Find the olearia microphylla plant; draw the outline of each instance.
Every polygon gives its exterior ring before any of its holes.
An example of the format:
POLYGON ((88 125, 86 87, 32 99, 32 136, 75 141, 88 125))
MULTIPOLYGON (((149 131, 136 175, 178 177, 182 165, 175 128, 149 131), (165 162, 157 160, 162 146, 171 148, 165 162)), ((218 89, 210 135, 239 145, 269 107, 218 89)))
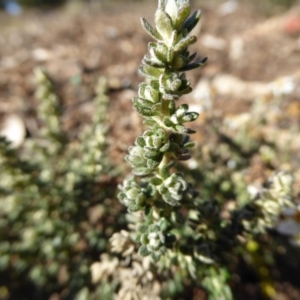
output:
MULTIPOLYGON (((179 286, 187 277, 208 290, 210 299, 232 299, 232 294, 228 284, 229 274, 228 266, 232 261, 229 257, 245 251, 247 242, 275 227, 279 215, 286 207, 295 207, 292 189, 293 180, 292 176, 284 172, 275 173, 270 179, 267 187, 253 197, 247 197, 247 201, 241 204, 237 201, 234 208, 227 210, 223 198, 221 201, 205 199, 195 191, 187 180, 191 175, 177 170, 188 170, 180 166, 180 161, 187 161, 191 156, 188 150, 195 145, 190 140, 190 135, 195 132, 185 124, 197 120, 198 113, 190 111, 187 104, 176 104, 181 96, 190 93, 192 89, 185 72, 205 65, 206 58, 198 59, 196 53, 190 54, 188 48, 198 39, 190 33, 200 19, 200 10, 192 14, 189 0, 160 0, 155 15, 155 26, 150 25, 145 19, 141 19, 143 27, 155 41, 148 44, 149 53, 143 57, 140 73, 145 76, 145 81, 139 85, 138 95, 133 99, 133 107, 143 117, 148 129, 140 136, 136 138, 134 145, 130 147, 126 160, 133 166, 133 174, 126 178, 120 188, 119 199, 128 209, 131 233, 126 233, 126 242, 124 242, 124 234, 116 234, 111 238, 112 250, 126 256, 131 255, 133 262, 137 258, 132 254, 136 248, 142 257, 150 256, 158 268, 157 273, 167 272, 179 286)), ((213 189, 210 198, 215 197, 213 189)), ((204 173, 203 180, 208 179, 204 173)))
POLYGON ((148 44, 149 54, 144 56, 140 72, 146 77, 146 81, 141 83, 139 87, 138 96, 133 99, 133 107, 144 119, 149 128, 143 135, 137 138, 134 146, 130 147, 126 160, 133 166, 133 172, 136 177, 125 180, 122 186, 122 190, 119 194, 120 201, 126 205, 130 213, 144 211, 144 220, 138 228, 137 240, 141 245, 138 252, 143 256, 151 255, 154 260, 159 260, 160 256, 165 253, 167 249, 176 247, 176 236, 172 230, 176 228, 184 216, 180 214, 182 208, 193 207, 196 193, 185 179, 183 174, 177 172, 172 169, 175 162, 190 159, 189 148, 193 147, 194 143, 190 141, 190 136, 194 131, 186 127, 185 123, 197 120, 198 113, 189 111, 188 104, 175 105, 181 96, 192 91, 189 81, 186 77, 185 71, 191 70, 203 66, 207 58, 196 60, 197 53, 190 54, 188 47, 196 42, 197 38, 189 34, 198 22, 200 17, 200 10, 190 16, 191 10, 189 1, 185 0, 163 0, 158 2, 158 8, 155 15, 155 29, 142 17, 142 24, 144 28, 156 41, 148 44))

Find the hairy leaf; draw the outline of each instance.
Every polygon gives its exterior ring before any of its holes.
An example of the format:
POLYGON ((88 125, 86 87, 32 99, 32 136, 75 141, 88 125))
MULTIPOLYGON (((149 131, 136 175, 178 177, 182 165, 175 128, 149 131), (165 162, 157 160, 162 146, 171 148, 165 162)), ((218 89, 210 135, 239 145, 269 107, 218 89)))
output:
POLYGON ((143 27, 147 32, 150 36, 157 40, 161 40, 162 39, 161 35, 157 32, 157 30, 153 28, 150 24, 145 18, 141 18, 141 22, 143 27))

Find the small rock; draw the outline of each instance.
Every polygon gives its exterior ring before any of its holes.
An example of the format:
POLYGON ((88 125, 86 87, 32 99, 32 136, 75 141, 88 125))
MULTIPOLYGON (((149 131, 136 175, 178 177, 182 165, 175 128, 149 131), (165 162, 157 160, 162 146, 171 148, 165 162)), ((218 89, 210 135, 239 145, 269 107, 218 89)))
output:
POLYGON ((218 94, 223 95, 236 96, 245 99, 251 99, 253 100, 259 96, 269 94, 270 92, 270 88, 269 84, 264 83, 260 82, 247 82, 240 79, 234 76, 226 74, 217 76, 213 81, 212 85, 215 90, 218 94))
POLYGON ((244 55, 244 42, 242 38, 240 37, 236 37, 232 39, 230 45, 229 58, 232 60, 237 60, 243 57, 244 55))
POLYGON ((0 132, 0 135, 5 136, 7 140, 11 142, 11 146, 15 148, 19 147, 23 142, 25 138, 26 134, 26 132, 24 122, 18 115, 12 114, 8 116, 7 116, 2 124, 0 132))
POLYGON ((224 16, 232 13, 236 11, 239 5, 237 1, 235 0, 229 0, 219 6, 218 13, 219 15, 224 16))
POLYGON ((41 48, 37 48, 32 51, 32 56, 35 60, 40 62, 49 60, 52 56, 52 54, 47 49, 41 48))
POLYGON ((203 35, 200 41, 205 47, 212 49, 221 51, 225 49, 227 45, 227 43, 224 39, 220 38, 217 37, 209 34, 204 34, 206 35, 203 35))

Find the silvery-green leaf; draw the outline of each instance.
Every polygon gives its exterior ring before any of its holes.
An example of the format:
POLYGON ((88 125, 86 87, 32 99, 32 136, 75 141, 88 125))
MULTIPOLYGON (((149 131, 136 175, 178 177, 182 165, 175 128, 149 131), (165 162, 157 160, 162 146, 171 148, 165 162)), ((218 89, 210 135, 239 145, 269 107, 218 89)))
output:
POLYGON ((179 89, 182 83, 180 79, 178 79, 174 80, 171 84, 171 91, 175 92, 176 91, 179 89))
MULTIPOLYGON (((181 205, 169 194, 165 194, 163 195, 162 195, 165 202, 172 206, 176 206, 181 205)), ((179 200, 181 200, 180 198, 179 200)))
POLYGON ((188 186, 187 182, 183 179, 183 174, 181 173, 177 173, 177 174, 179 178, 178 179, 181 183, 183 187, 183 190, 186 190, 188 186))
POLYGON ((149 77, 153 79, 158 79, 161 74, 163 73, 163 69, 156 68, 146 65, 145 66, 141 66, 139 69, 140 73, 141 73, 147 77, 149 77))
POLYGON ((158 127, 154 130, 157 130, 155 132, 158 136, 163 137, 165 136, 165 133, 163 129, 159 127, 158 127))
POLYGON ((136 201, 136 204, 140 207, 144 205, 145 203, 145 195, 140 193, 141 194, 137 195, 136 199, 135 203, 136 201))
POLYGON ((172 115, 170 118, 171 122, 174 124, 179 124, 179 123, 178 119, 176 115, 172 115))
POLYGON ((149 168, 153 169, 157 167, 158 167, 158 166, 160 163, 160 161, 157 161, 152 159, 148 159, 147 162, 148 169, 149 168))
POLYGON ((148 125, 146 126, 151 127, 155 125, 157 123, 153 120, 151 119, 147 119, 143 121, 143 124, 148 125))
POLYGON ((176 108, 175 101, 169 101, 169 106, 168 104, 169 110, 170 115, 174 114, 176 110, 176 108))
POLYGON ((175 94, 163 94, 162 98, 165 100, 170 101, 179 99, 179 96, 175 94))
POLYGON ((159 80, 160 87, 159 87, 160 89, 160 91, 161 93, 163 88, 168 88, 168 83, 167 81, 168 77, 166 73, 166 71, 160 75, 159 80))
POLYGON ((184 146, 186 148, 191 148, 195 146, 195 143, 193 142, 187 142, 189 143, 185 143, 184 146))
POLYGON ((154 153, 158 154, 159 153, 158 150, 153 147, 149 146, 146 146, 143 148, 144 152, 149 153, 147 152, 152 153, 154 154, 154 153))
POLYGON ((168 0, 166 4, 164 9, 167 14, 171 17, 173 23, 174 25, 176 21, 178 8, 176 4, 176 0, 168 0))
POLYGON ((126 157, 125 155, 125 160, 130 163, 134 166, 137 167, 141 167, 145 166, 146 163, 145 160, 140 157, 133 156, 127 155, 126 157))
POLYGON ((168 231, 167 230, 169 225, 167 220, 165 218, 161 218, 159 221, 159 226, 162 232, 168 231))
POLYGON ((161 155, 162 154, 154 150, 147 150, 149 151, 145 151, 143 157, 146 158, 154 158, 152 159, 159 158, 161 155))
POLYGON ((174 57, 174 51, 172 47, 171 46, 168 50, 167 55, 167 62, 170 63, 173 61, 174 57))
POLYGON ((181 194, 172 194, 172 199, 176 200, 177 201, 181 201, 183 199, 183 195, 181 194))
POLYGON ((151 56, 148 56, 146 54, 142 60, 142 63, 146 65, 151 66, 157 68, 164 68, 166 64, 161 61, 156 59, 151 56))
POLYGON ((152 56, 152 54, 159 60, 165 63, 169 62, 168 61, 167 58, 168 50, 167 46, 163 43, 161 42, 157 42, 159 43, 149 43, 149 50, 152 56))
MULTIPOLYGON (((139 225, 137 229, 139 233, 145 234, 148 233, 148 225, 144 224, 140 224, 142 225, 139 225)), ((147 244, 147 241, 146 242, 147 244)))
POLYGON ((169 119, 171 118, 165 118, 164 120, 164 124, 168 127, 172 127, 173 126, 173 122, 169 119))
POLYGON ((182 39, 175 45, 174 49, 175 53, 180 53, 189 47, 189 46, 197 41, 197 37, 195 36, 188 36, 182 39))
POLYGON ((139 86, 138 93, 139 97, 143 98, 147 98, 145 96, 145 93, 144 93, 147 86, 147 83, 143 82, 139 84, 139 86))
POLYGON ((148 137, 152 135, 152 131, 150 130, 146 130, 143 135, 146 137, 148 137))
POLYGON ((171 37, 169 41, 169 45, 168 43, 169 48, 173 48, 171 47, 174 46, 177 40, 178 34, 177 35, 177 30, 173 30, 172 33, 171 37))
POLYGON ((167 152, 165 151, 169 150, 170 146, 170 142, 167 143, 159 149, 159 151, 163 152, 167 152))
POLYGON ((153 116, 155 115, 153 111, 150 109, 145 108, 140 106, 134 105, 133 108, 141 115, 147 117, 153 116))
POLYGON ((126 194, 124 192, 120 192, 120 194, 119 192, 117 196, 120 201, 122 201, 126 198, 126 194))
POLYGON ((190 112, 186 114, 185 113, 185 117, 184 115, 181 120, 184 122, 191 122, 197 119, 199 115, 198 113, 194 112, 190 112))
POLYGON ((139 137, 136 139, 136 143, 141 147, 144 147, 146 145, 145 140, 143 137, 139 137))
POLYGON ((162 38, 159 33, 158 33, 156 29, 154 29, 146 19, 142 18, 141 17, 141 22, 143 27, 151 37, 157 40, 161 40, 162 38))
POLYGON ((170 39, 172 35, 173 29, 172 21, 170 17, 167 13, 160 9, 158 9, 155 14, 155 20, 156 28, 158 32, 165 42, 168 44, 170 39))
MULTIPOLYGON (((151 224, 149 227, 149 232, 153 233, 157 233, 160 232, 160 227, 156 224, 151 224)), ((153 235, 156 236, 158 235, 153 235)))
POLYGON ((201 15, 201 11, 199 10, 197 10, 197 11, 193 13, 191 17, 190 17, 184 22, 183 27, 188 31, 186 32, 191 32, 191 31, 196 25, 200 19, 201 15))
POLYGON ((138 97, 134 97, 134 102, 133 100, 134 104, 133 107, 140 110, 141 109, 151 110, 150 109, 150 108, 146 106, 143 106, 140 101, 140 100, 144 100, 143 99, 138 97))
POLYGON ((163 180, 157 177, 153 177, 150 179, 150 183, 156 186, 161 185, 163 181, 161 181, 163 180))
POLYGON ((142 247, 141 245, 138 251, 139 255, 141 255, 141 256, 145 257, 149 255, 150 255, 151 252, 149 251, 146 245, 142 245, 142 247))
POLYGON ((154 104, 152 101, 143 99, 141 98, 140 97, 138 101, 143 107, 152 109, 152 108, 154 104))
POLYGON ((159 148, 162 144, 163 141, 162 138, 158 137, 154 137, 153 140, 153 144, 155 148, 159 148))
POLYGON ((146 146, 151 148, 152 147, 153 149, 153 140, 152 136, 146 136, 145 138, 146 146))
POLYGON ((144 151, 143 148, 134 146, 132 146, 128 148, 128 151, 130 155, 135 156, 140 156, 142 155, 144 151))
POLYGON ((183 116, 188 110, 188 108, 189 108, 187 104, 183 104, 179 106, 176 111, 176 116, 179 117, 183 116))
POLYGON ((174 24, 176 29, 181 30, 182 27, 184 23, 188 17, 191 11, 190 5, 187 1, 177 12, 176 22, 174 24))
POLYGON ((128 211, 129 213, 133 213, 138 211, 142 208, 137 207, 139 206, 133 203, 129 205, 131 206, 128 207, 128 211))
POLYGON ((183 134, 187 133, 187 128, 182 125, 176 125, 175 128, 179 133, 183 133, 183 134))
POLYGON ((158 0, 158 8, 164 10, 166 5, 166 2, 169 0, 158 0))
POLYGON ((126 192, 127 197, 131 198, 132 199, 136 197, 138 197, 136 196, 140 193, 139 189, 135 188, 131 188, 130 190, 126 192))
POLYGON ((139 103, 138 102, 138 98, 140 97, 136 97, 136 96, 132 98, 133 103, 134 105, 138 105, 139 103))
MULTIPOLYGON (((158 232, 159 239, 161 244, 164 244, 165 242, 165 237, 162 231, 158 232)), ((160 229, 161 230, 162 230, 161 226, 160 229)))
POLYGON ((154 262, 158 262, 160 260, 161 254, 160 254, 153 252, 151 253, 151 257, 154 262))
POLYGON ((169 175, 168 166, 164 166, 160 169, 160 173, 159 171, 161 177, 164 179, 166 179, 169 175))
POLYGON ((159 89, 159 81, 157 80, 151 80, 150 84, 152 88, 156 90, 157 92, 159 89))
MULTIPOLYGON (((173 196, 171 197, 175 197, 176 200, 176 195, 181 195, 178 188, 174 187, 169 187, 168 189, 169 193, 173 196)), ((179 186, 180 188, 180 183, 179 186)), ((179 200, 181 200, 180 198, 179 200)))
POLYGON ((160 115, 161 111, 161 104, 160 102, 158 103, 153 105, 151 110, 153 110, 151 111, 155 114, 153 115, 160 115))
POLYGON ((152 58, 153 57, 156 61, 160 61, 163 64, 167 63, 167 57, 156 48, 153 48, 153 47, 149 49, 149 52, 152 58))
POLYGON ((154 102, 158 102, 159 100, 159 92, 158 92, 154 89, 152 88, 148 85, 145 90, 144 94, 146 99, 152 100, 154 102))
POLYGON ((137 176, 142 176, 149 175, 153 170, 152 168, 144 167, 137 167, 139 168, 135 168, 133 171, 133 173, 137 176))
POLYGON ((173 66, 174 70, 178 70, 183 67, 186 63, 186 59, 185 56, 181 55, 179 55, 174 58, 176 59, 173 59, 172 68, 173 66))
POLYGON ((162 186, 159 186, 158 190, 161 195, 163 195, 167 193, 168 191, 167 187, 164 186, 164 185, 160 185, 162 186))

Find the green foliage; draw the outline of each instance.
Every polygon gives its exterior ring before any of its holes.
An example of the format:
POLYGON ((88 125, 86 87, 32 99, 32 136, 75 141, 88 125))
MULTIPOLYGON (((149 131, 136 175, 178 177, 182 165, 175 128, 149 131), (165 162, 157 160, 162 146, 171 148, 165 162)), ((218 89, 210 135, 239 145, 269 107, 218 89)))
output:
MULTIPOLYGON (((268 143, 262 140, 245 138, 245 132, 241 128, 240 135, 230 136, 223 130, 224 122, 212 116, 207 125, 217 138, 217 145, 210 144, 202 146, 202 157, 198 157, 199 166, 194 173, 179 163, 191 158, 190 150, 194 145, 189 136, 195 131, 187 127, 185 123, 195 121, 199 114, 190 110, 187 104, 176 105, 181 96, 190 93, 192 89, 184 71, 200 67, 206 62, 206 58, 196 60, 197 54, 190 54, 188 47, 197 41, 196 37, 190 35, 191 30, 195 27, 200 17, 199 10, 191 15, 189 0, 160 0, 155 15, 155 27, 145 19, 141 20, 144 28, 155 41, 148 44, 149 54, 145 55, 139 70, 146 79, 139 87, 138 96, 133 98, 133 107, 144 119, 149 129, 136 139, 134 146, 129 147, 129 152, 126 158, 133 168, 133 176, 128 177, 120 187, 119 199, 128 209, 131 231, 127 236, 126 244, 130 246, 130 254, 122 241, 115 252, 125 253, 132 261, 136 260, 132 249, 138 249, 138 253, 143 257, 151 256, 153 265, 152 276, 157 272, 179 282, 179 287, 186 278, 195 283, 201 282, 208 293, 210 299, 222 299, 231 300, 233 296, 228 284, 230 279, 228 266, 233 260, 232 254, 244 251, 244 242, 258 238, 275 226, 279 215, 288 207, 295 207, 292 189, 293 180, 291 175, 285 172, 279 172, 270 177, 268 186, 252 197, 247 190, 247 184, 242 177, 242 170, 249 167, 250 159, 259 152, 261 146, 270 147, 268 143), (229 210, 225 210, 228 199, 235 199, 235 206, 229 210), (199 195, 188 181, 195 181, 200 190, 199 195), (216 196, 219 200, 208 200, 216 196)), ((166 287, 165 291, 180 292, 166 287)), ((114 243, 118 244, 119 237, 115 236, 114 243)), ((257 126, 261 120, 255 119, 257 126)))
POLYGON ((206 276, 203 281, 203 285, 209 292, 211 296, 210 299, 213 300, 224 299, 224 300, 228 299, 232 299, 233 297, 232 293, 229 287, 226 283, 229 277, 229 275, 226 270, 226 269, 219 268, 219 270, 210 267, 206 272, 206 276))
POLYGON ((91 285, 89 268, 92 262, 106 247, 110 232, 118 226, 117 222, 112 224, 106 218, 115 211, 108 202, 104 206, 104 200, 114 194, 114 185, 108 187, 102 179, 111 172, 111 166, 106 157, 106 123, 107 98, 105 94, 105 80, 100 78, 97 90, 97 96, 94 101, 95 107, 95 116, 93 122, 78 135, 78 140, 69 143, 67 133, 63 131, 60 117, 62 110, 51 81, 45 72, 36 70, 37 86, 37 97, 39 101, 38 114, 43 124, 38 139, 27 140, 21 149, 13 149, 4 137, 0 137, 0 168, 1 172, 0 193, 1 200, 0 215, 0 257, 1 286, 7 288, 12 300, 21 297, 22 286, 28 286, 37 295, 35 299, 46 299, 52 292, 60 292, 62 298, 73 298, 80 289, 91 285), (17 285, 19 289, 13 288, 17 285))

